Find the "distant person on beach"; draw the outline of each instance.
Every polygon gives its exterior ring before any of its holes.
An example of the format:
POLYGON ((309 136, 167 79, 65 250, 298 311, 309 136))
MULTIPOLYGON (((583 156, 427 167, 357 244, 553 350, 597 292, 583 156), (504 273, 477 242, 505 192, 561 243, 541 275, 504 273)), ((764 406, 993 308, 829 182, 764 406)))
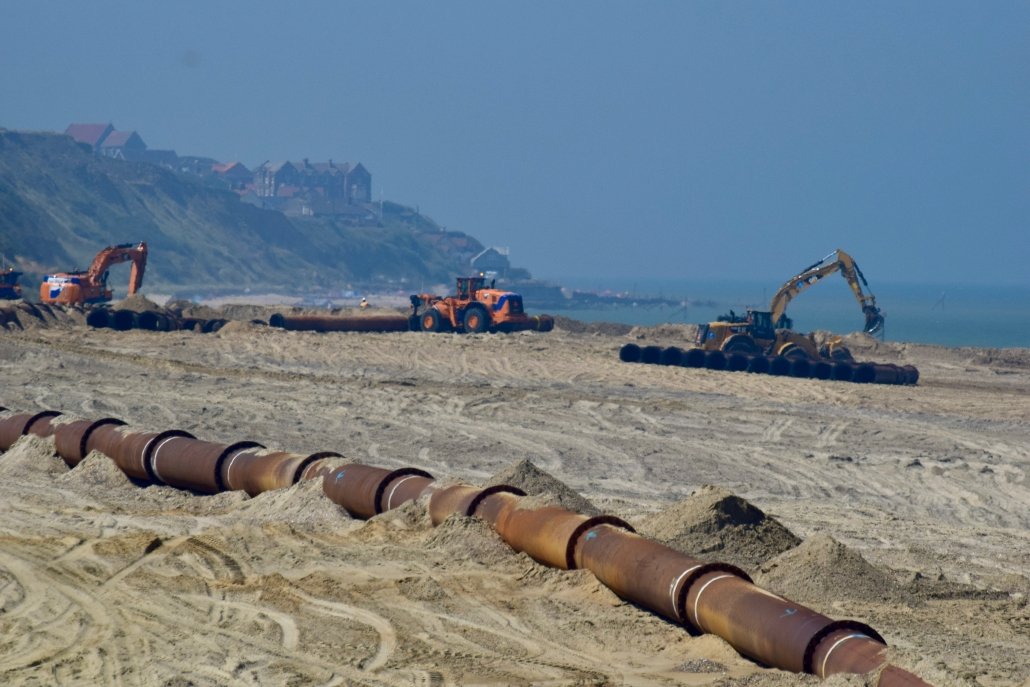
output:
POLYGON ((365 297, 362 297, 359 306, 362 309, 367 309, 369 306, 369 304, 365 297))

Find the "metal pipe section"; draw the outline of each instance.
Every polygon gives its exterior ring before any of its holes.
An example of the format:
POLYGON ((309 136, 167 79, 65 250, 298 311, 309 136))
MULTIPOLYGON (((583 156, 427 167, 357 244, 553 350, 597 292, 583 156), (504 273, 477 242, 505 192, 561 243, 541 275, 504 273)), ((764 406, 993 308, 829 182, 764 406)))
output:
POLYGON ((350 331, 357 332, 388 332, 409 331, 410 325, 407 316, 397 315, 339 317, 308 315, 287 315, 280 313, 274 313, 269 320, 270 326, 281 328, 292 331, 307 331, 330 332, 350 331))
POLYGON ((704 364, 705 368, 712 370, 725 370, 727 366, 727 361, 726 356, 722 351, 714 350, 705 352, 705 360, 704 364))
POLYGON ((619 357, 622 362, 632 363, 636 363, 640 362, 641 350, 638 345, 631 343, 627 343, 620 348, 619 357))
POLYGON ((656 346, 646 346, 641 349, 640 363, 649 364, 658 364, 660 361, 663 348, 656 346))
POLYGON ((225 490, 241 490, 253 497, 263 492, 292 486, 309 457, 287 452, 256 449, 237 451, 221 463, 219 473, 221 483, 225 490))
POLYGON ((125 421, 115 418, 103 418, 98 420, 79 420, 59 425, 54 432, 55 450, 69 468, 73 468, 88 455, 87 446, 90 435, 98 428, 105 425, 124 425, 125 421))
POLYGON ((111 317, 109 326, 117 331, 125 331, 130 330, 136 327, 138 322, 138 318, 136 313, 132 311, 124 309, 120 309, 114 311, 111 317))
POLYGON ((747 371, 750 358, 746 354, 735 352, 726 354, 726 369, 729 371, 747 371))
POLYGON ((95 308, 90 310, 86 317, 86 322, 88 326, 95 328, 108 328, 111 324, 111 313, 109 309, 105 308, 95 308))
POLYGON ((701 368, 705 366, 706 356, 704 350, 697 348, 687 350, 683 358, 683 366, 693 368, 701 368))
POLYGON ((816 379, 825 380, 831 379, 833 370, 833 363, 825 361, 816 361, 812 366, 811 376, 816 379))
POLYGON ((790 374, 791 361, 785 357, 777 355, 769 357, 769 374, 776 376, 786 376, 790 374))
POLYGON ((31 433, 44 437, 49 436, 52 431, 50 424, 50 419, 62 414, 58 411, 47 410, 35 414, 27 413, 12 414, 0 420, 0 451, 6 451, 22 436, 31 433), (31 431, 35 425, 37 431, 31 431))
POLYGON ((681 366, 684 352, 683 350, 675 346, 671 346, 664 349, 661 354, 659 363, 667 366, 681 366))
POLYGON ((812 365, 807 357, 790 358, 790 363, 789 376, 796 378, 810 378, 812 370, 812 365))
POLYGON ((854 372, 854 367, 852 364, 845 362, 836 362, 832 364, 831 379, 838 381, 852 381, 854 372))
POLYGON ((145 311, 138 314, 138 328, 144 330, 165 332, 173 329, 171 321, 167 315, 156 311, 145 311))
POLYGON ((418 497, 434 480, 431 474, 416 468, 403 468, 391 471, 381 468, 358 464, 347 464, 326 475, 323 480, 323 491, 333 502, 345 508, 351 516, 366 519, 385 511, 387 502, 392 507, 396 507, 407 501, 418 497), (402 481, 411 482, 399 493, 395 493, 402 481), (403 478, 412 478, 414 482, 403 478))
POLYGON ((324 476, 332 472, 342 466, 346 462, 341 454, 330 451, 325 451, 312 454, 299 466, 294 481, 296 483, 314 479, 323 480, 324 476))
POLYGON ((146 454, 147 471, 157 482, 200 493, 217 493, 225 490, 221 475, 222 465, 247 449, 264 448, 261 444, 251 441, 243 441, 227 444, 204 441, 185 436, 177 435, 156 439, 152 449, 146 454))
POLYGON ((768 356, 757 354, 750 357, 748 362, 747 371, 751 373, 762 374, 768 374, 770 365, 768 356))

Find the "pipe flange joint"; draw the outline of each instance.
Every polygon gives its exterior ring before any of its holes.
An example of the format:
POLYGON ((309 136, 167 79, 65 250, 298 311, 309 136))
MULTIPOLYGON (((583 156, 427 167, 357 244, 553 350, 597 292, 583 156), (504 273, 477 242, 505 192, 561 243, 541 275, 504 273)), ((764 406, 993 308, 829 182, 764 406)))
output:
POLYGON ((811 674, 815 674, 812 663, 816 649, 823 639, 833 632, 839 630, 853 630, 862 634, 873 640, 886 646, 886 641, 877 631, 867 624, 854 620, 839 620, 830 623, 817 632, 809 641, 803 655, 803 672, 811 674))

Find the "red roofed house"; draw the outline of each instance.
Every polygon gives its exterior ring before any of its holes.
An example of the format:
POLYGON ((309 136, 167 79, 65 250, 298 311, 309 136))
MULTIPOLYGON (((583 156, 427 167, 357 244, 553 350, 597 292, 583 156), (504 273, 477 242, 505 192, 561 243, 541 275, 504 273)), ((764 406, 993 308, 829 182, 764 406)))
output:
POLYGON ((215 177, 223 181, 229 188, 238 190, 252 184, 254 175, 246 166, 239 162, 234 161, 227 163, 217 163, 212 165, 211 169, 215 177))
POLYGON ((112 124, 72 124, 68 126, 64 133, 70 136, 77 142, 86 144, 91 146, 95 152, 99 152, 100 146, 110 134, 114 132, 114 128, 112 124))

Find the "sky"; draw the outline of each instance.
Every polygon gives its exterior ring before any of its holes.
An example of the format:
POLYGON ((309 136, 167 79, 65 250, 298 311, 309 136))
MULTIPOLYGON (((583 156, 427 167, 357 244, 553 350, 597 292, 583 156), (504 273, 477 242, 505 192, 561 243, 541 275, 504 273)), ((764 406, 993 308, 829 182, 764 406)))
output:
POLYGON ((71 122, 112 122, 118 129, 138 131, 148 146, 254 165, 270 159, 360 161, 373 173, 373 197, 410 205, 444 226, 510 250, 510 261, 545 279, 769 280, 771 287, 839 247, 853 255, 871 282, 1030 285, 1030 2, 775 2, 537 2, 466 2, 92 1, 0 0, 0 128, 62 131, 71 122))

